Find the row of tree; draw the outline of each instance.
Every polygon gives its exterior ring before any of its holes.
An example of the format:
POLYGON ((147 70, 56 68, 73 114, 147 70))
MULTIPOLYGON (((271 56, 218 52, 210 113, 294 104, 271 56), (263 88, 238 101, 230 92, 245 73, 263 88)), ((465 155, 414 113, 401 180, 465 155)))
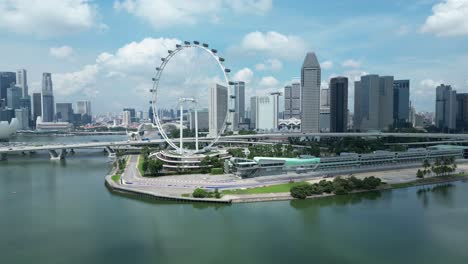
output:
POLYGON ((300 199, 304 199, 308 196, 315 195, 320 195, 324 193, 333 193, 338 195, 342 195, 347 194, 353 191, 360 190, 373 190, 377 188, 382 183, 380 179, 373 176, 365 178, 361 180, 353 176, 347 179, 345 178, 337 177, 332 181, 322 180, 318 183, 311 184, 306 182, 298 184, 292 187, 290 191, 292 197, 300 199))
POLYGON ((449 175, 456 171, 457 167, 454 157, 442 157, 444 158, 439 158, 435 160, 433 164, 431 164, 428 160, 424 160, 423 165, 422 163, 423 169, 418 169, 416 176, 419 178, 423 178, 427 175, 429 175, 444 176, 449 175))
POLYGON ((163 168, 163 163, 161 160, 157 159, 150 159, 149 156, 151 152, 151 151, 148 147, 144 147, 142 150, 142 154, 140 158, 143 158, 142 164, 141 164, 143 172, 143 176, 150 176, 148 177, 160 176, 163 168))

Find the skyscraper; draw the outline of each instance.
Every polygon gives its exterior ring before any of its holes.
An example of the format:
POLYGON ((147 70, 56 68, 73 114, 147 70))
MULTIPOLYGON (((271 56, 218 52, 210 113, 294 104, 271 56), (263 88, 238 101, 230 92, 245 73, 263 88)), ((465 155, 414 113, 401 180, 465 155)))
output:
POLYGON ((33 93, 33 122, 35 122, 36 121, 38 116, 42 116, 42 98, 41 93, 33 93))
POLYGON ((18 121, 18 130, 28 130, 29 128, 29 110, 25 108, 20 108, 22 109, 15 109, 15 117, 18 121))
POLYGON ((315 53, 308 53, 304 61, 301 71, 301 84, 302 88, 301 95, 301 128, 302 132, 319 132, 320 101, 321 69, 315 53))
POLYGON ((12 84, 16 83, 16 74, 13 72, 0 72, 0 100, 3 99, 4 99, 6 103, 7 99, 7 89, 10 88, 11 84, 14 83, 12 84))
POLYGON ((348 79, 345 77, 335 77, 330 80, 330 88, 329 86, 330 94, 330 132, 347 132, 348 102, 348 79))
POLYGON ((360 81, 355 82, 354 128, 361 131, 380 130, 386 130, 393 124, 393 76, 386 76, 378 77, 380 75, 372 74, 368 75, 362 76, 360 81))
POLYGON ((266 96, 262 96, 256 97, 256 129, 266 131, 275 131, 278 127, 278 94, 273 94, 266 96))
POLYGON ((393 84, 393 94, 394 98, 393 103, 393 109, 394 127, 401 127, 405 125, 409 120, 409 102, 410 84, 410 80, 395 80, 393 84))
POLYGON ((383 131, 389 129, 393 124, 393 109, 394 105, 393 101, 394 97, 393 89, 394 77, 392 76, 381 76, 379 82, 379 130, 383 131))
POLYGON ((73 121, 74 112, 73 111, 72 104, 70 103, 57 103, 56 106, 56 111, 57 121, 62 122, 67 122, 72 123, 73 121))
POLYGON ((25 98, 29 96, 29 94, 27 82, 27 73, 25 69, 18 69, 16 73, 16 85, 20 87, 22 90, 22 97, 25 98))
POLYGON ((322 107, 329 108, 330 106, 330 90, 329 88, 327 89, 321 89, 320 94, 320 106, 322 107))
POLYGON ((89 101, 77 101, 76 104, 76 112, 82 115, 86 115, 85 114, 90 116, 92 115, 91 110, 91 102, 89 101))
POLYGON ((22 97, 22 90, 20 87, 13 85, 11 87, 7 89, 7 106, 13 109, 19 109, 20 107, 20 100, 22 97))
POLYGON ((233 126, 234 130, 238 130, 239 128, 239 123, 243 123, 245 118, 245 82, 241 81, 238 82, 234 84, 234 93, 235 97, 234 106, 235 111, 234 114, 234 121, 233 126))
POLYGON ((457 93, 456 96, 457 101, 456 122, 456 129, 459 131, 464 132, 468 131, 468 93, 457 93))
POLYGON ((218 84, 214 84, 209 91, 209 136, 215 137, 221 130, 224 122, 226 118, 228 107, 228 91, 227 87, 218 84))
POLYGON ((301 117, 301 86, 300 82, 293 82, 292 84, 285 87, 284 90, 284 114, 283 118, 286 119, 295 118, 300 119, 301 117))
POLYGON ((53 88, 51 76, 51 73, 43 73, 42 86, 42 122, 53 122, 54 120, 55 113, 54 108, 55 104, 54 103, 53 88))
POLYGON ((249 128, 252 129, 256 129, 256 116, 257 100, 257 96, 254 96, 250 98, 250 123, 249 128))
POLYGON ((440 84, 436 89, 436 112, 435 123, 436 127, 447 132, 456 128, 456 116, 457 108, 456 91, 451 89, 453 88, 449 85, 440 84))

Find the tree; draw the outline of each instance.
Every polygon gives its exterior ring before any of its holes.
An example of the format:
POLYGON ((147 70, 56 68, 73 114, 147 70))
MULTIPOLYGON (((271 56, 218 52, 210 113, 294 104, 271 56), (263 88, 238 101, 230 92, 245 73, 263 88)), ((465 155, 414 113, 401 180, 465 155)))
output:
POLYGON ((418 170, 416 174, 417 178, 424 178, 424 172, 419 169, 418 170))
POLYGON ((156 176, 157 175, 158 175, 163 168, 163 162, 161 160, 157 159, 155 160, 149 160, 148 163, 148 168, 150 175, 156 176))
POLYGON ((292 187, 290 190, 290 193, 292 197, 299 199, 305 199, 309 194, 309 188, 310 184, 305 182, 292 187))
POLYGON ((142 168, 144 175, 148 169, 148 160, 144 160, 142 163, 142 168))
POLYGON ((198 198, 207 198, 209 195, 209 193, 203 189, 199 188, 197 188, 197 190, 196 188, 192 194, 193 197, 198 198))

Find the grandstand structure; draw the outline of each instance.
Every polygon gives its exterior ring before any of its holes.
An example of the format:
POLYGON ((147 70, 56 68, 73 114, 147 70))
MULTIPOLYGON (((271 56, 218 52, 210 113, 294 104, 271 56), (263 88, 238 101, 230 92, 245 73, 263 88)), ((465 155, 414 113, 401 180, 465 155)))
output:
POLYGON ((225 161, 225 171, 244 178, 272 175, 282 175, 290 173, 310 173, 314 172, 318 175, 341 172, 350 172, 365 169, 378 171, 380 169, 402 166, 420 165, 425 160, 432 161, 443 158, 450 157, 457 159, 464 159, 468 158, 468 147, 447 145, 439 145, 426 148, 417 148, 402 152, 380 151, 376 151, 372 153, 361 154, 355 153, 341 153, 340 155, 331 157, 320 157, 322 158, 308 156, 297 158, 286 158, 256 157, 252 160, 239 158, 232 158, 225 161))

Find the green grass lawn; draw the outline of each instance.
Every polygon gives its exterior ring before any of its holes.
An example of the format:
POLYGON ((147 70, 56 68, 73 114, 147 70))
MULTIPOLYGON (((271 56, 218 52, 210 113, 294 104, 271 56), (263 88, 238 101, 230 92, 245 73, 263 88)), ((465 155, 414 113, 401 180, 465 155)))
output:
POLYGON ((114 182, 119 183, 120 183, 121 174, 116 174, 112 176, 111 177, 111 178, 114 182))
POLYGON ((272 193, 276 193, 289 192, 291 188, 301 183, 302 182, 293 182, 295 183, 290 183, 274 185, 263 187, 250 188, 246 189, 228 190, 224 190, 221 192, 223 195, 232 194, 255 194, 272 193))
POLYGON ((140 155, 138 160, 138 164, 137 167, 141 176, 144 176, 144 172, 142 167, 144 160, 144 159, 143 155, 140 155))

